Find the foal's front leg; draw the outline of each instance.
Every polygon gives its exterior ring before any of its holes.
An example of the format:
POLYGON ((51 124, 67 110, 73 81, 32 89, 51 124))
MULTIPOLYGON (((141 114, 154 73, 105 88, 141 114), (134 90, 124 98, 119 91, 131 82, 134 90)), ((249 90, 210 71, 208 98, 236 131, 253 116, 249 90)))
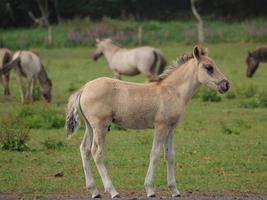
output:
POLYGON ((168 132, 168 127, 164 125, 160 125, 155 128, 155 130, 153 144, 150 156, 150 161, 149 166, 145 180, 145 186, 146 192, 148 197, 155 197, 155 194, 153 186, 154 178, 154 173, 158 159, 159 159, 161 149, 165 141, 166 136, 168 132))
POLYGON ((173 137, 173 130, 170 130, 168 134, 164 145, 165 151, 165 157, 167 164, 167 178, 168 186, 171 192, 173 197, 177 197, 180 196, 180 193, 177 188, 176 183, 174 168, 174 156, 175 152, 174 151, 172 139, 173 137))

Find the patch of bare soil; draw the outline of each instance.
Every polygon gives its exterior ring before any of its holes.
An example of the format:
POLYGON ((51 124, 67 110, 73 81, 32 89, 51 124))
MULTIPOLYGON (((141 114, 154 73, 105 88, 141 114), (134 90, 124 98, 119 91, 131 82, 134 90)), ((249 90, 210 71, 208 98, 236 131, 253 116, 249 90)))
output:
MULTIPOLYGON (((117 200, 121 199, 134 200, 163 200, 167 199, 184 200, 267 200, 267 193, 249 193, 227 192, 185 192, 181 194, 181 197, 176 198, 172 198, 169 192, 165 191, 157 192, 155 198, 146 198, 146 195, 144 191, 139 191, 119 190, 121 197, 117 200)), ((50 193, 46 194, 30 193, 32 194, 24 193, 0 193, 0 200, 38 200, 36 199, 45 200, 86 200, 91 199, 90 194, 85 192, 67 192, 65 193, 50 193)), ((106 193, 102 194, 102 199, 109 200, 110 196, 106 193)))

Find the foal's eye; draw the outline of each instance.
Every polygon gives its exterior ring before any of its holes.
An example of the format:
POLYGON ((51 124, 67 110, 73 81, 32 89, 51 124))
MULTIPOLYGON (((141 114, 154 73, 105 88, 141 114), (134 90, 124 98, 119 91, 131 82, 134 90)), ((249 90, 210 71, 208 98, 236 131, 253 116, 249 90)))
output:
POLYGON ((210 76, 214 71, 214 68, 210 65, 206 65, 204 66, 210 76))

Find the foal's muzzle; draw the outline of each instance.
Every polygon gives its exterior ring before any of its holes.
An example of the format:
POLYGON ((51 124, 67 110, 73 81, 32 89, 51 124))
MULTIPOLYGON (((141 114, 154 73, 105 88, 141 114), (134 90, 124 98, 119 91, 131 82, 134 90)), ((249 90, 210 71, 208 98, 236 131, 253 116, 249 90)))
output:
POLYGON ((222 80, 217 84, 219 89, 220 94, 221 93, 224 93, 228 91, 230 87, 229 83, 230 82, 224 79, 222 80))

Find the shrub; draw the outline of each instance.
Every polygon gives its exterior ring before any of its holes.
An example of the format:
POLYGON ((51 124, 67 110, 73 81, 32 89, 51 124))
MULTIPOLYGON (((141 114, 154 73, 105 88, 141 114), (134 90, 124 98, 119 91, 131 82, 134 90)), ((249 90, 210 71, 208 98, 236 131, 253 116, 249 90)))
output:
POLYGON ((204 101, 217 102, 221 101, 221 97, 218 95, 216 91, 212 90, 205 90, 201 95, 202 100, 204 101))
POLYGON ((246 108, 262 108, 267 107, 267 95, 257 95, 252 98, 248 100, 244 101, 241 102, 241 107, 246 108))
POLYGON ((236 134, 234 135, 238 135, 241 133, 239 131, 235 130, 228 125, 227 126, 224 122, 220 122, 221 127, 222 129, 222 133, 227 135, 236 134))
POLYGON ((66 145, 61 141, 57 141, 54 139, 49 138, 47 139, 43 142, 42 143, 42 144, 46 150, 57 150, 61 149, 66 145))
POLYGON ((244 91, 241 91, 241 93, 244 97, 249 98, 254 97, 257 93, 257 87, 253 85, 249 85, 244 91))
POLYGON ((28 127, 31 128, 44 128, 48 129, 55 128, 60 128, 64 127, 65 120, 64 117, 64 113, 52 108, 48 106, 42 107, 34 107, 26 106, 19 110, 16 116, 19 119, 28 127))
POLYGON ((10 116, 6 117, 1 120, 0 129, 0 148, 1 150, 20 151, 24 151, 29 150, 29 148, 27 144, 27 142, 29 139, 29 129, 21 122, 22 121, 17 119, 13 116, 10 116))
POLYGON ((236 98, 236 94, 232 91, 228 91, 230 92, 227 92, 226 97, 228 99, 235 99, 236 98))
POLYGON ((76 87, 74 83, 70 83, 68 88, 68 92, 73 92, 77 90, 78 89, 77 85, 76 87))

